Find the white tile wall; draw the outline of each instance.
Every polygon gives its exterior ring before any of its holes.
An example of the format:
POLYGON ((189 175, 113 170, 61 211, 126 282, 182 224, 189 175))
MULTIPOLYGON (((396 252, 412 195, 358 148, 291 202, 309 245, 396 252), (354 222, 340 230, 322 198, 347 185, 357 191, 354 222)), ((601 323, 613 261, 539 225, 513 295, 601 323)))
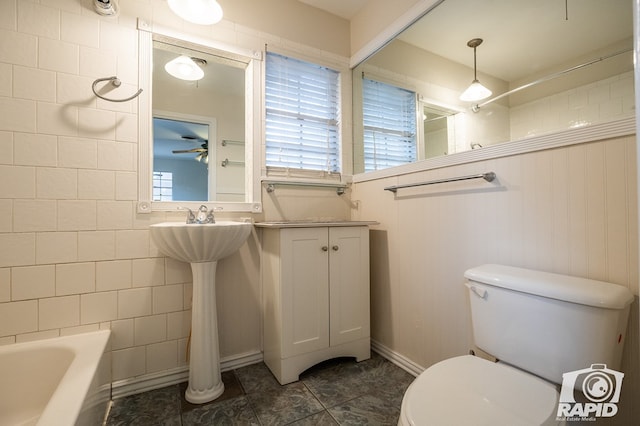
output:
POLYGON ((94 261, 114 259, 115 255, 115 231, 87 231, 87 232, 78 232, 78 261, 94 261))
POLYGON ((13 133, 0 131, 0 164, 13 164, 13 133))
POLYGON ((55 136, 47 135, 20 133, 14 133, 14 164, 19 165, 48 166, 56 166, 57 162, 57 139, 55 136))
POLYGON ((153 315, 151 316, 138 317, 134 319, 134 343, 138 346, 161 342, 166 340, 167 332, 166 315, 153 315))
POLYGON ((147 372, 155 372, 172 369, 178 366, 178 342, 175 340, 168 341, 154 344, 147 346, 146 359, 146 366, 147 372))
POLYGON ((117 316, 118 301, 117 297, 118 295, 117 291, 111 291, 107 292, 99 292, 86 294, 82 294, 80 302, 81 304, 80 310, 81 314, 81 324, 88 324, 116 320, 117 316))
POLYGON ((112 380, 115 381, 134 377, 142 375, 146 373, 146 347, 142 346, 138 346, 119 350, 114 350, 112 353, 112 380))
POLYGON ((38 303, 39 307, 38 316, 38 328, 42 330, 48 330, 78 326, 80 323, 80 295, 74 295, 72 296, 54 297, 41 299, 38 303))
POLYGON ((589 125, 633 116, 635 112, 635 97, 633 72, 631 71, 594 83, 590 84, 516 107, 511 108, 510 112, 511 126, 511 141, 561 130, 589 125))
POLYGON ((18 99, 4 98, 0 98, 0 129, 15 131, 34 132, 36 128, 36 124, 35 120, 36 114, 36 104, 34 101, 18 99))
POLYGON ((123 260, 117 261, 96 262, 96 291, 105 291, 129 288, 132 286, 131 279, 132 264, 131 260, 123 260))
POLYGON ((38 329, 37 318, 38 301, 34 300, 26 300, 0 304, 0 335, 5 336, 21 334, 35 331, 38 329))
POLYGON ((11 299, 11 276, 9 268, 0 269, 0 303, 5 302, 9 302, 11 299))
POLYGON ((12 279, 11 292, 12 296, 11 299, 15 301, 22 300, 45 298, 50 297, 55 295, 55 265, 45 265, 43 266, 15 267, 11 269, 12 279))
POLYGON ((56 283, 56 295, 61 296, 95 292, 96 280, 95 263, 88 262, 86 263, 76 263, 60 264, 56 265, 55 277, 56 283))
POLYGON ((152 312, 152 293, 151 288, 141 288, 118 291, 118 319, 124 319, 150 315, 152 312))
POLYGON ((14 201, 13 206, 14 213, 13 218, 13 230, 16 232, 55 231, 56 227, 57 213, 55 200, 36 200, 20 199, 14 201))

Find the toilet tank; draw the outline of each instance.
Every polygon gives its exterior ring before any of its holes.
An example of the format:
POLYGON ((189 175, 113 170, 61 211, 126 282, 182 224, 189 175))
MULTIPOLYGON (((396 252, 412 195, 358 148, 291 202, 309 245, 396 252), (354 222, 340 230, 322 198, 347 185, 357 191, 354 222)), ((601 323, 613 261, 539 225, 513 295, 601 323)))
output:
POLYGON ((609 369, 619 370, 630 305, 634 297, 626 287, 604 282, 501 265, 487 264, 465 271, 469 292, 474 341, 477 347, 505 362, 558 384, 562 383, 562 373, 588 368, 593 364, 606 364, 609 369))

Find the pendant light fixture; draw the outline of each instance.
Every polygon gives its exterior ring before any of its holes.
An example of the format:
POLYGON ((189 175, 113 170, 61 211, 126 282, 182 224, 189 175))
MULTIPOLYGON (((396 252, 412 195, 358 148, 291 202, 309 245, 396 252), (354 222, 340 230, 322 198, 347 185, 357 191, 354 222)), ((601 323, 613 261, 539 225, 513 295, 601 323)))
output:
POLYGON ((476 49, 484 40, 480 38, 475 38, 468 41, 467 46, 473 48, 474 54, 474 79, 471 84, 460 96, 460 100, 470 102, 478 101, 486 98, 491 96, 492 92, 478 81, 477 77, 476 54, 476 49))
POLYGON ((220 21, 224 15, 221 7, 216 0, 168 0, 168 5, 173 12, 181 18, 189 22, 201 25, 211 25, 220 21))
POLYGON ((170 61, 165 64, 165 70, 172 76, 183 80, 194 81, 202 79, 204 76, 204 72, 198 64, 202 65, 206 65, 206 61, 198 58, 192 58, 186 55, 182 55, 170 61))

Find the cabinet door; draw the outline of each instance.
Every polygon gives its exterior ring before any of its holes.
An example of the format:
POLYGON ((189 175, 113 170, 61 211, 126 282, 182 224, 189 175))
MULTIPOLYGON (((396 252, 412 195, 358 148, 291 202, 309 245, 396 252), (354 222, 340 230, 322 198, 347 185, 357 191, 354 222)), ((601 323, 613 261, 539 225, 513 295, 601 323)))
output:
POLYGON ((369 300, 370 296, 369 263, 369 231, 367 226, 362 227, 339 227, 329 228, 330 274, 330 337, 331 345, 338 345, 370 336, 370 309, 369 300))
POLYGON ((321 349, 329 346, 329 316, 328 235, 327 228, 293 228, 281 230, 281 262, 282 284, 281 290, 282 306, 283 358, 288 357, 321 349))

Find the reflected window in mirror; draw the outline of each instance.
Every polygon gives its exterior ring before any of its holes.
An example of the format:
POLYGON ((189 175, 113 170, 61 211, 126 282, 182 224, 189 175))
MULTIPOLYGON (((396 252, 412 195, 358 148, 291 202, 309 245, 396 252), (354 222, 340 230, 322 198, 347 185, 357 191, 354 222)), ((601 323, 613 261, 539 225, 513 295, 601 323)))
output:
POLYGON ((400 87, 363 77, 362 85, 363 97, 363 104, 364 164, 365 171, 379 170, 416 161, 417 157, 416 104, 416 93, 400 87))

